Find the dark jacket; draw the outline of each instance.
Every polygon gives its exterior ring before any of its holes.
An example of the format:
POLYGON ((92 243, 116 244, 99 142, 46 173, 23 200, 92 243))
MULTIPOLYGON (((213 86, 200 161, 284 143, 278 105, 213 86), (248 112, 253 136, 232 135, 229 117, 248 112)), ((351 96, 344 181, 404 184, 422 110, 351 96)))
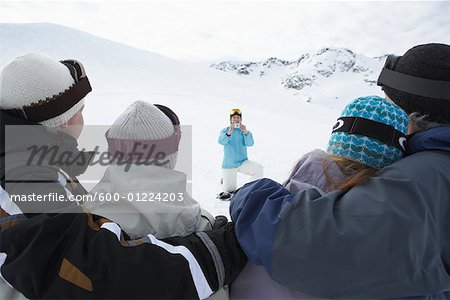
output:
POLYGON ((264 265, 273 279, 287 287, 316 296, 336 298, 385 298, 408 297, 450 297, 450 267, 450 125, 414 134, 409 141, 409 156, 383 169, 377 176, 345 193, 341 191, 331 192, 323 196, 315 188, 292 194, 279 184, 269 179, 264 179, 247 184, 233 197, 230 208, 232 219, 235 223, 238 239, 251 262, 264 265))

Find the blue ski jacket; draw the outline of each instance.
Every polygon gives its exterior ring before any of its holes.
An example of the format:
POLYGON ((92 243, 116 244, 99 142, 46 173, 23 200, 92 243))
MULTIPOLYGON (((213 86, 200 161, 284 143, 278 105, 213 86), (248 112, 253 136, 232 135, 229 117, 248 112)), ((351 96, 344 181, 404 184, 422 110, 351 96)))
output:
POLYGON ((219 144, 224 145, 224 156, 222 166, 222 168, 237 168, 241 166, 244 161, 248 160, 247 153, 247 147, 254 145, 254 140, 251 132, 249 130, 246 136, 240 128, 235 128, 231 136, 226 135, 230 127, 225 127, 220 133, 218 140, 219 144))

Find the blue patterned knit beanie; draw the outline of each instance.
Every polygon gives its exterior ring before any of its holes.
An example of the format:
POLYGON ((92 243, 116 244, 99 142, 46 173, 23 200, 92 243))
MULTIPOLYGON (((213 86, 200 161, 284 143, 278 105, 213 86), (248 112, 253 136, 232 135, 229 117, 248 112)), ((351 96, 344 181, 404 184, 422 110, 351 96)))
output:
MULTIPOLYGON (((402 158, 404 154, 402 150, 397 147, 387 144, 377 139, 358 134, 351 134, 347 132, 336 131, 332 133, 327 149, 327 152, 332 155, 342 157, 365 164, 366 165, 380 169, 402 158)), ((341 117, 357 117, 367 119, 391 126, 396 130, 405 135, 407 134, 409 120, 407 113, 395 104, 383 98, 376 96, 359 97, 347 105, 341 114, 341 117)))

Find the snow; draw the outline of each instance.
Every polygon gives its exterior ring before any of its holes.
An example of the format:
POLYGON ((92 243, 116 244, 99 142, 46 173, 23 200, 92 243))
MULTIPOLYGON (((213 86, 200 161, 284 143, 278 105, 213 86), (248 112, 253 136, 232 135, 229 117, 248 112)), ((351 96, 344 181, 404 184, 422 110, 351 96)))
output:
MULTIPOLYGON (((236 62, 224 62, 219 69, 206 63, 188 63, 167 58, 163 56, 110 41, 66 27, 50 24, 0 24, 0 66, 4 65, 16 56, 30 52, 38 52, 58 59, 73 58, 80 60, 84 64, 94 90, 86 99, 85 122, 90 125, 109 125, 132 101, 141 100, 170 106, 178 114, 182 124, 193 126, 193 197, 206 209, 215 215, 221 214, 228 216, 229 203, 215 199, 221 176, 222 147, 217 143, 218 132, 229 124, 229 111, 233 108, 240 108, 243 113, 243 122, 254 135, 256 145, 248 149, 250 159, 263 164, 265 176, 278 181, 284 180, 296 161, 304 154, 316 148, 325 148, 331 129, 343 106, 349 101, 359 96, 381 93, 377 87, 364 80, 374 81, 382 65, 383 58, 369 58, 346 49, 326 49, 321 52, 303 54, 299 60, 289 62, 273 58, 261 63, 249 62, 239 64, 249 64, 249 76, 236 75, 236 62), (311 85, 300 89, 286 88, 286 79, 302 76, 311 79, 311 85)), ((238 182, 243 185, 247 178, 239 175, 238 182)))

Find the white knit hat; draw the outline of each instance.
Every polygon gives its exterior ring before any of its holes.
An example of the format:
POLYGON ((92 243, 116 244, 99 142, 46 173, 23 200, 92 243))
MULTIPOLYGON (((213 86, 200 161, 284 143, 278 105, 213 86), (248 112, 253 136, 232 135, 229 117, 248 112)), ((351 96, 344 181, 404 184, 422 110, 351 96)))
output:
MULTIPOLYGON (((113 139, 134 140, 155 140, 167 138, 174 134, 175 130, 173 123, 159 108, 152 104, 142 101, 135 101, 119 116, 108 131, 108 137, 113 139)), ((167 168, 174 169, 177 159, 178 152, 176 152, 166 156, 164 160, 169 160, 169 163, 162 165, 167 168)))
MULTIPOLYGON (((75 84, 75 80, 72 77, 68 68, 61 63, 40 54, 31 53, 16 58, 3 68, 0 75, 0 109, 8 109, 21 108, 35 104, 42 100, 61 94, 75 84)), ((69 121, 84 105, 84 100, 81 100, 68 110, 62 114, 51 119, 39 122, 41 124, 50 127, 57 127, 69 121)))

